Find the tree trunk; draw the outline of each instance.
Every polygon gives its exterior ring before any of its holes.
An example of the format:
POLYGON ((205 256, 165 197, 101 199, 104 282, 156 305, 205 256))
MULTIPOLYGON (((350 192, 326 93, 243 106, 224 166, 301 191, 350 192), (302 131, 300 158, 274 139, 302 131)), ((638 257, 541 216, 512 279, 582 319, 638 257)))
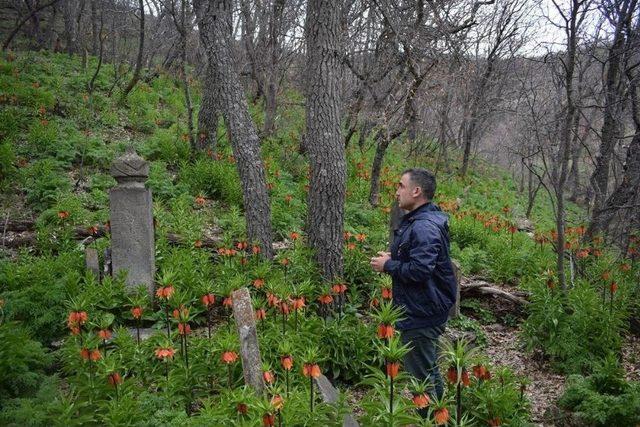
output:
POLYGON ((217 138, 217 130, 219 114, 218 95, 216 90, 218 87, 215 83, 216 70, 214 64, 208 63, 206 67, 202 97, 200 108, 198 115, 198 136, 196 145, 197 149, 202 150, 209 149, 213 152, 216 152, 217 138))
POLYGON ((202 46, 205 46, 207 58, 200 109, 198 115, 198 136, 196 145, 199 150, 211 149, 212 153, 216 151, 218 122, 220 111, 216 64, 212 60, 208 52, 208 47, 213 44, 215 37, 213 30, 211 19, 211 15, 207 13, 208 2, 196 1, 194 7, 198 21, 199 34, 202 46))
POLYGON ((41 49, 44 42, 44 39, 41 27, 41 23, 40 18, 35 10, 37 6, 37 2, 33 3, 32 4, 32 0, 25 0, 25 4, 28 10, 31 23, 30 35, 31 39, 32 47, 37 50, 41 49))
POLYGON ((577 112, 574 96, 574 78, 578 32, 578 25, 582 20, 578 18, 579 10, 584 4, 577 0, 573 0, 569 19, 567 23, 567 48, 565 64, 562 68, 564 72, 564 84, 566 105, 565 116, 561 129, 559 141, 558 158, 559 174, 554 186, 556 197, 556 207, 557 255, 557 271, 561 289, 566 292, 566 280, 564 271, 565 239, 565 202, 564 197, 567 178, 572 138, 571 133, 577 112))
POLYGON ((139 45, 135 68, 133 75, 129 83, 123 92, 121 99, 121 101, 124 101, 130 92, 135 86, 140 77, 141 70, 143 61, 144 47, 145 35, 145 19, 144 0, 139 0, 140 23, 139 30, 139 45))
POLYGON ((599 211, 607 197, 609 185, 610 164, 616 144, 624 133, 622 120, 620 116, 624 95, 621 80, 626 53, 624 28, 626 22, 630 20, 635 10, 636 0, 624 0, 616 3, 615 9, 611 13, 616 15, 609 17, 616 20, 613 41, 608 53, 606 77, 604 86, 605 96, 604 115, 599 152, 596 158, 596 164, 590 180, 594 190, 593 211, 593 216, 599 211))
POLYGON ((38 7, 32 11, 29 15, 21 19, 11 32, 6 38, 3 42, 2 47, 2 51, 6 50, 14 38, 25 23, 30 19, 32 14, 35 14, 44 9, 50 6, 54 6, 59 0, 51 0, 51 1, 38 7))
POLYGON ((205 0, 203 4, 207 21, 210 22, 212 38, 210 45, 206 46, 209 59, 215 65, 217 89, 220 103, 236 160, 242 187, 248 240, 261 246, 263 256, 273 258, 270 203, 267 191, 265 171, 260 152, 260 143, 255 126, 248 111, 248 107, 238 75, 234 68, 232 53, 232 20, 233 4, 232 0, 205 0))
POLYGON ((275 130, 275 119, 277 111, 277 99, 276 97, 278 89, 279 74, 278 70, 279 68, 278 59, 280 56, 280 34, 282 30, 282 17, 285 4, 285 0, 273 0, 273 5, 270 18, 269 27, 269 35, 267 51, 269 64, 266 73, 266 86, 265 109, 264 127, 263 131, 265 135, 272 135, 275 130))
POLYGON ((378 206, 379 202, 379 186, 380 174, 385 153, 391 141, 390 137, 387 135, 379 137, 372 165, 370 187, 369 202, 374 207, 378 206))
POLYGON ((188 79, 187 72, 187 43, 188 35, 186 17, 186 4, 187 0, 181 0, 181 11, 179 29, 181 40, 181 74, 185 99, 185 105, 187 113, 187 120, 188 138, 191 149, 195 151, 196 147, 194 138, 193 117, 193 110, 188 79))
POLYGON ((52 6, 51 14, 49 19, 47 21, 47 27, 45 32, 45 36, 44 36, 47 49, 52 49, 56 40, 56 35, 55 28, 58 11, 58 0, 52 6))
POLYGON ((352 105, 347 116, 345 127, 347 133, 344 139, 345 148, 348 148, 351 139, 355 133, 357 129, 358 123, 358 117, 359 113, 362 108, 364 97, 364 89, 362 85, 360 85, 356 91, 355 96, 355 100, 352 105))
POLYGON ((339 0, 309 0, 307 7, 305 29, 307 60, 306 75, 307 81, 306 124, 307 128, 305 142, 308 152, 311 168, 310 187, 308 199, 308 214, 306 227, 310 244, 315 250, 315 255, 325 280, 332 280, 340 277, 343 273, 343 249, 344 209, 346 186, 346 162, 344 146, 341 136, 340 91, 341 63, 339 54, 342 4, 339 0))
POLYGON ((69 55, 77 53, 77 30, 78 32, 76 17, 77 19, 78 0, 64 0, 63 5, 63 13, 66 44, 66 50, 69 55))
MULTIPOLYGON (((450 90, 445 90, 443 97, 442 103, 438 112, 438 136, 439 152, 436 164, 436 171, 438 171, 441 163, 443 164, 445 172, 450 172, 448 154, 448 144, 449 114, 452 95, 450 90)), ((452 71, 453 66, 448 69, 452 71)))
POLYGON ((91 26, 92 32, 91 37, 92 35, 91 44, 92 48, 91 49, 91 54, 94 56, 98 55, 100 41, 99 40, 100 34, 99 36, 98 23, 98 0, 91 0, 91 26))
MULTIPOLYGON (((640 206, 633 206, 637 194, 640 190, 640 102, 638 90, 638 75, 633 73, 632 68, 628 68, 626 72, 629 83, 629 94, 635 131, 633 138, 628 147, 624 164, 622 181, 598 210, 594 209, 592 218, 585 234, 585 240, 589 240, 596 234, 607 230, 616 213, 624 209, 631 209, 636 212, 640 211, 640 206)), ((634 45, 640 41, 640 21, 638 21, 632 31, 630 21, 625 24, 630 39, 634 45)))
POLYGON ((242 21, 242 41, 245 48, 245 52, 249 63, 251 78, 256 82, 256 91, 252 101, 256 102, 260 98, 264 96, 264 85, 259 68, 258 60, 254 41, 255 33, 255 20, 251 13, 251 5, 249 0, 240 0, 240 14, 242 21))

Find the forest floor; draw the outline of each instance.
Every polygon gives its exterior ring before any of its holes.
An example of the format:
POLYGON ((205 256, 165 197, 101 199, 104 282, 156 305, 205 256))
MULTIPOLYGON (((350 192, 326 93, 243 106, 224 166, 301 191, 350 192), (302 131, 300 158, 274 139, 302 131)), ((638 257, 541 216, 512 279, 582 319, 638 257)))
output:
MULTIPOLYGON (((482 350, 494 366, 506 366, 512 369, 515 373, 526 377, 529 381, 524 392, 531 405, 531 420, 535 425, 544 426, 554 426, 553 422, 556 404, 563 392, 565 387, 566 377, 553 370, 549 363, 541 353, 527 351, 521 339, 521 328, 517 325, 506 325, 507 322, 500 322, 513 306, 502 301, 487 298, 483 302, 482 306, 491 310, 496 316, 496 323, 482 324, 480 326, 486 337, 486 344, 482 350)), ((622 365, 625 371, 627 381, 640 381, 640 336, 629 334, 623 338, 622 349, 622 365)), ((511 288, 502 285, 492 284, 496 287, 508 292, 511 288)), ((463 278, 463 282, 469 279, 463 278)))
POLYGON ((525 350, 519 338, 520 329, 516 327, 508 327, 497 323, 483 326, 487 339, 487 344, 484 350, 487 356, 494 365, 510 367, 515 373, 527 377, 529 381, 524 392, 531 404, 531 421, 539 425, 549 425, 544 422, 545 414, 561 395, 564 389, 565 377, 555 372, 546 363, 539 360, 531 353, 525 350))

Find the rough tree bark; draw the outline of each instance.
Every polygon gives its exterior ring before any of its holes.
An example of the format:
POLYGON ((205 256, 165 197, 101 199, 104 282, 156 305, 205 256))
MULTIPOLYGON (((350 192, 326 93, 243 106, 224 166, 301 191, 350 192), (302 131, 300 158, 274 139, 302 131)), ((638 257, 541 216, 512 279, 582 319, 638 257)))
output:
POLYGON ((612 44, 608 52, 606 77, 604 83, 604 117, 601 132, 601 140, 594 170, 591 176, 591 183, 594 189, 593 210, 593 216, 599 211, 607 197, 609 182, 610 166, 615 147, 624 133, 620 114, 623 105, 624 93, 624 88, 621 83, 624 78, 624 69, 627 53, 627 47, 625 41, 625 23, 631 20, 637 5, 637 0, 619 0, 603 5, 605 12, 615 24, 612 44))
POLYGON ((77 52, 77 33, 78 31, 76 18, 78 7, 78 0, 64 0, 63 5, 64 30, 66 42, 66 49, 68 54, 71 55, 77 52))
POLYGON ((306 130, 305 145, 307 149, 311 167, 310 188, 308 198, 308 214, 306 226, 310 244, 315 250, 316 259, 326 280, 330 280, 340 277, 343 272, 343 249, 344 209, 346 186, 346 162, 344 146, 341 136, 340 115, 341 98, 340 89, 340 77, 341 63, 338 51, 340 45, 341 13, 342 8, 340 0, 309 0, 307 7, 305 30, 307 59, 306 70, 307 84, 306 99, 306 130))
POLYGON ((127 86, 124 90, 122 94, 121 101, 124 101, 129 93, 135 86, 140 77, 141 70, 143 61, 144 47, 145 37, 145 19, 144 0, 139 0, 139 14, 140 12, 139 20, 140 24, 139 29, 139 45, 135 68, 133 75, 130 81, 127 86))
MULTIPOLYGON (((206 53, 207 57, 206 68, 204 75, 204 80, 201 103, 198 115, 198 137, 196 143, 197 149, 202 150, 209 149, 215 153, 217 142, 217 129, 220 112, 220 107, 218 102, 219 96, 217 91, 219 87, 216 83, 218 79, 216 65, 211 59, 207 51, 206 53)), ((206 47, 213 44, 214 36, 211 19, 211 15, 206 13, 208 3, 201 0, 195 0, 194 6, 198 22, 199 34, 202 45, 206 47)))
POLYGON ((98 55, 100 41, 99 40, 100 34, 99 36, 98 23, 98 0, 91 0, 91 31, 92 29, 91 36, 91 54, 95 56, 98 55))
POLYGON ((278 59, 280 55, 280 34, 282 30, 282 17, 286 0, 273 0, 272 10, 270 14, 267 48, 268 63, 265 72, 266 87, 265 102, 265 113, 263 134, 268 135, 272 135, 275 130, 275 120, 277 109, 277 101, 276 97, 278 89, 279 78, 278 67, 278 59))
POLYGON ((564 94, 566 106, 559 136, 558 163, 559 170, 554 185, 556 200, 556 225, 557 237, 556 241, 557 259, 557 271, 561 289, 566 292, 566 280, 564 270, 565 240, 565 188, 568 175, 568 170, 571 147, 573 123, 575 122, 575 116, 578 112, 575 99, 574 79, 578 41, 578 33, 589 8, 589 0, 572 0, 568 15, 565 19, 564 29, 567 37, 567 48, 562 67, 563 73, 564 94))
MULTIPOLYGON (((585 240, 590 240, 595 234, 606 231, 615 215, 622 210, 631 209, 636 212, 640 212, 640 207, 633 203, 640 188, 640 94, 638 89, 640 77, 634 67, 628 67, 625 71, 629 84, 629 96, 631 103, 632 118, 634 123, 635 133, 628 147, 623 168, 623 179, 599 209, 594 210, 592 218, 585 234, 585 240)), ((629 35, 629 46, 637 49, 640 45, 640 19, 637 19, 633 27, 629 19, 625 24, 626 30, 629 35)))
MULTIPOLYGON (((213 38, 210 45, 206 46, 208 57, 215 64, 217 89, 221 107, 230 138, 242 186, 248 240, 257 243, 261 246, 263 256, 273 258, 270 203, 267 191, 265 169, 261 158, 259 138, 254 124, 249 113, 246 99, 237 73, 234 68, 232 53, 232 22, 233 0, 204 0, 202 13, 207 15, 207 19, 211 24, 211 34, 213 38)), ((210 90, 205 86, 205 91, 210 90)))
MULTIPOLYGON (((30 14, 20 20, 18 23, 8 36, 7 36, 2 45, 2 51, 6 50, 14 38, 25 23, 30 19, 33 14, 37 14, 40 11, 50 6, 54 6, 61 0, 51 0, 51 1, 40 6, 31 11, 30 14)), ((53 15, 55 19, 55 12, 53 15)))

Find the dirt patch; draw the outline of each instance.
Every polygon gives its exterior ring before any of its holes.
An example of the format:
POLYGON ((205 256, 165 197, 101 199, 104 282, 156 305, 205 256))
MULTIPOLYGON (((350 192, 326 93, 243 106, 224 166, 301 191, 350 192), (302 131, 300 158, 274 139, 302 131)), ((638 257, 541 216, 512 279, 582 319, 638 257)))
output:
POLYGON ((630 381, 640 381, 640 337, 634 335, 630 335, 624 338, 622 345, 622 365, 625 371, 625 378, 630 381))
POLYGON ((494 324, 483 327, 487 337, 487 346, 483 350, 494 364, 509 367, 516 373, 527 377, 530 382, 526 388, 525 393, 531 403, 531 413, 533 422, 543 425, 543 416, 548 409, 553 406, 564 390, 565 377, 554 372, 547 366, 536 361, 529 353, 525 352, 518 336, 519 332, 518 328, 511 328, 498 324, 494 324))

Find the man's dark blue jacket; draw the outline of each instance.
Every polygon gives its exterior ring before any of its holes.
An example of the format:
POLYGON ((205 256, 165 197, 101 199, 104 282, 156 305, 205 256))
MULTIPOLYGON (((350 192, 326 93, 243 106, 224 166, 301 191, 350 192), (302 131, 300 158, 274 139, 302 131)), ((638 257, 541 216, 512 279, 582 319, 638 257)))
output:
POLYGON ((395 325, 400 330, 405 330, 442 325, 446 322, 450 308, 454 305, 456 296, 456 280, 449 253, 449 241, 448 218, 434 203, 428 203, 406 214, 395 234, 394 242, 391 247, 391 259, 385 263, 384 270, 393 278, 393 296, 394 304, 404 307, 404 319, 395 325))

